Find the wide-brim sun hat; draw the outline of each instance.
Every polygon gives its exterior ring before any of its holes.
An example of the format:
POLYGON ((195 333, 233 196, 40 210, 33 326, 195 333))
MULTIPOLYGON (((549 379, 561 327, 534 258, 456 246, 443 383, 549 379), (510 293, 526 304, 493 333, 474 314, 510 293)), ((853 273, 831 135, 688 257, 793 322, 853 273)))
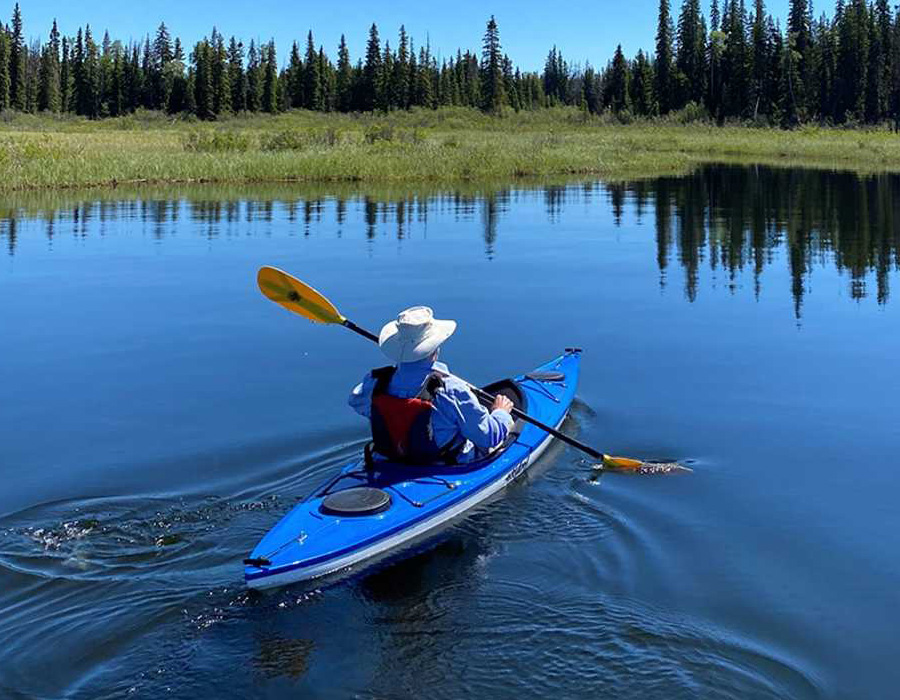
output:
POLYGON ((396 320, 388 323, 381 329, 379 336, 379 347, 388 358, 397 363, 412 362, 424 359, 430 355, 453 334, 457 326, 456 321, 435 319, 431 308, 426 306, 415 306, 401 311, 396 320))

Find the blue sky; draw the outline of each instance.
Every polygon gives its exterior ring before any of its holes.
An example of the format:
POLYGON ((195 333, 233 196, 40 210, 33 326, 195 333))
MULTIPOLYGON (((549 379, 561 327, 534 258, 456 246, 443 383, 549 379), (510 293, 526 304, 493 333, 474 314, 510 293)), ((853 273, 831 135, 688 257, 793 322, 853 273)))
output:
MULTIPOLYGON (((540 69, 552 44, 558 45, 569 63, 589 61, 596 66, 605 64, 619 42, 629 57, 640 48, 653 50, 658 0, 570 0, 566 3, 500 0, 489 3, 474 0, 373 2, 369 0, 350 0, 315 2, 276 2, 272 0, 152 0, 144 3, 125 0, 89 0, 85 2, 20 0, 27 38, 44 38, 55 16, 64 34, 74 34, 78 26, 89 22, 99 40, 106 28, 112 37, 127 40, 140 38, 163 22, 188 46, 216 27, 227 37, 234 35, 245 40, 275 38, 281 63, 285 60, 292 40, 304 40, 311 27, 317 44, 322 44, 333 59, 341 33, 345 33, 354 62, 364 50, 368 28, 374 20, 383 39, 388 38, 395 46, 397 30, 402 22, 420 45, 428 36, 435 51, 445 56, 459 47, 477 49, 489 14, 496 16, 504 49, 516 64, 526 69, 540 69)), ((767 3, 768 10, 784 22, 788 0, 767 3)), ((14 3, 10 2, 2 17, 7 23, 14 3)), ((677 15, 680 0, 673 0, 673 14, 677 15)), ((707 17, 709 1, 702 0, 707 17)))

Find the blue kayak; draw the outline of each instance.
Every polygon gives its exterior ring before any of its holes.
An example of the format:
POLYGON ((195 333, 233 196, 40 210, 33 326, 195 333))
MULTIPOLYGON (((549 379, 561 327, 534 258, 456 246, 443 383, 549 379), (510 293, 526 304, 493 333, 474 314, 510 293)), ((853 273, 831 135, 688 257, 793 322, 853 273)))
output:
MULTIPOLYGON (((438 530, 441 526, 471 510, 527 471, 549 444, 553 436, 531 424, 518 420, 505 443, 486 457, 466 464, 434 464, 420 467, 364 458, 354 460, 316 489, 279 521, 262 539, 245 562, 245 581, 250 588, 266 588, 314 578, 350 568, 400 550, 438 530)), ((564 354, 530 372, 483 387, 492 394, 502 393, 512 399, 517 408, 548 425, 558 428, 565 418, 576 391, 581 357, 580 349, 567 349, 564 354)))

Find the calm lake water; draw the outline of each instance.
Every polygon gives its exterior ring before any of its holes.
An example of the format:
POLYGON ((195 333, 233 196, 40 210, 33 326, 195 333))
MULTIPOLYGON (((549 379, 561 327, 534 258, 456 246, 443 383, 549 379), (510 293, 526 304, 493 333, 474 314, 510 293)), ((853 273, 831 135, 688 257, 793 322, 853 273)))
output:
POLYGON ((900 609, 900 424, 898 420, 900 317, 900 177, 711 166, 689 177, 617 185, 588 183, 440 191, 348 191, 293 188, 147 190, 23 197, 0 201, 0 696, 5 698, 586 697, 685 698, 889 698, 897 695, 900 609), (340 329, 313 326, 263 299, 254 276, 263 263, 282 267, 322 289, 353 321, 374 330, 406 306, 424 302, 461 325, 442 355, 456 372, 479 383, 533 367, 571 344, 585 348, 579 399, 564 429, 588 443, 617 454, 692 460, 693 475, 591 479, 590 469, 575 450, 557 445, 524 482, 453 528, 436 548, 397 565, 327 586, 294 587, 254 596, 243 589, 241 559, 292 504, 361 448, 368 429, 345 405, 347 392, 365 371, 384 362, 374 346, 340 329))

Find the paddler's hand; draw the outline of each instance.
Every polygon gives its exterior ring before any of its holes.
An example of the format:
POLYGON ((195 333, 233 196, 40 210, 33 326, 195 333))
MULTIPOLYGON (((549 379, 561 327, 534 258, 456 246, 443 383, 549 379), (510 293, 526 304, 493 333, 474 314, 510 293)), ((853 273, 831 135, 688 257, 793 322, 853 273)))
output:
POLYGON ((490 410, 493 411, 499 409, 511 413, 514 407, 513 402, 509 398, 499 393, 495 398, 490 410))

